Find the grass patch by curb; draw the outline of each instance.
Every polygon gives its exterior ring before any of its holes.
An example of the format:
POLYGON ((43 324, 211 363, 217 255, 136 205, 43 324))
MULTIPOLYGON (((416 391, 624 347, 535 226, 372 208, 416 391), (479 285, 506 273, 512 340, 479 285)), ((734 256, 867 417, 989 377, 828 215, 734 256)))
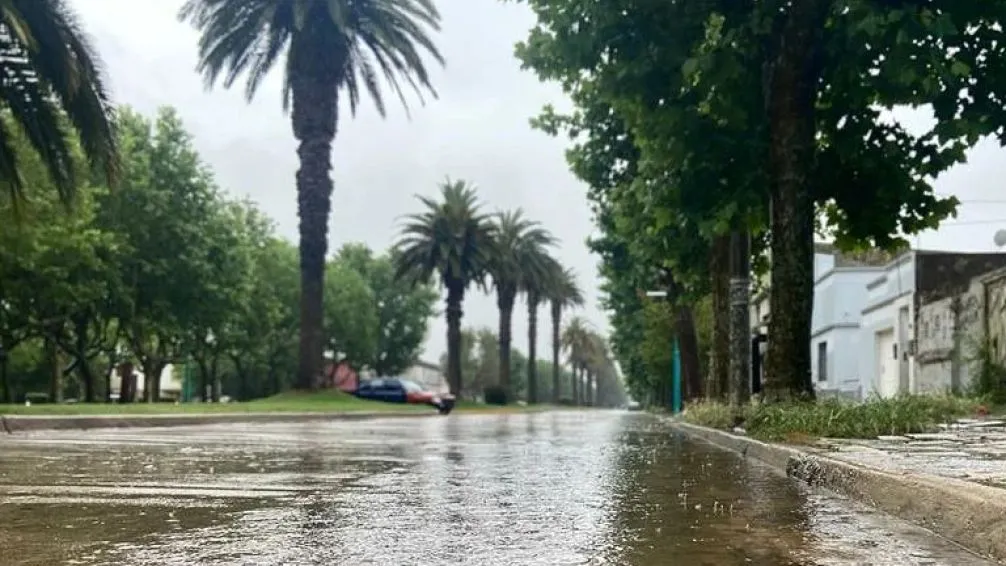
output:
POLYGON ((883 435, 894 435, 932 431, 941 423, 947 423, 961 417, 974 416, 982 405, 980 400, 948 396, 906 396, 890 399, 873 398, 859 403, 832 399, 809 403, 753 404, 738 408, 734 408, 719 402, 701 402, 689 405, 682 415, 683 420, 690 423, 729 431, 735 426, 742 426, 748 435, 761 440, 800 443, 819 438, 873 438, 883 435))
MULTIPOLYGON (((412 412, 423 413, 435 410, 429 406, 388 403, 363 400, 339 391, 322 391, 318 392, 286 392, 267 398, 245 402, 219 403, 145 403, 123 404, 90 403, 15 405, 0 405, 0 415, 17 416, 90 416, 113 415, 236 414, 249 413, 337 413, 382 412, 395 413, 412 412)), ((454 412, 489 414, 537 411, 553 408, 548 406, 527 407, 514 405, 498 407, 460 401, 454 412)))

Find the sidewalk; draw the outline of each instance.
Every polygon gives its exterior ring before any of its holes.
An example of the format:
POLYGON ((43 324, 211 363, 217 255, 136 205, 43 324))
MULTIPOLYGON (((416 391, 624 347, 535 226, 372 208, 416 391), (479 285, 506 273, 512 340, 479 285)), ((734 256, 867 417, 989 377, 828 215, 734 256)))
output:
POLYGON ((981 555, 1006 563, 1006 425, 1001 421, 962 421, 946 427, 939 433, 884 437, 871 440, 824 439, 811 445, 788 445, 762 442, 740 434, 688 424, 671 419, 672 426, 687 435, 739 453, 743 457, 758 460, 797 480, 841 494, 894 516, 921 526, 981 555))
POLYGON ((820 443, 830 457, 847 462, 896 473, 919 473, 977 483, 983 485, 1006 489, 1006 422, 999 420, 978 420, 962 419, 955 424, 942 426, 943 432, 926 434, 910 434, 902 436, 885 436, 872 440, 845 440, 827 439, 820 443))

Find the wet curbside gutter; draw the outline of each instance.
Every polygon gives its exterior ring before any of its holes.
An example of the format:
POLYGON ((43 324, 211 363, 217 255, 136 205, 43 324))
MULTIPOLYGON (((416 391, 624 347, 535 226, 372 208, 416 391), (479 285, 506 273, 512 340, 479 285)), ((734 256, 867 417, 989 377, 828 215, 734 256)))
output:
POLYGON ((899 518, 924 527, 970 550, 1002 562, 1006 561, 1006 490, 981 485, 964 481, 921 474, 897 474, 848 463, 827 457, 826 452, 765 443, 747 437, 672 420, 671 427, 685 435, 707 441, 719 447, 740 453, 743 457, 758 460, 795 479, 842 494, 899 518))
POLYGON ((0 433, 13 434, 60 430, 77 430, 127 428, 157 428, 161 427, 251 423, 290 423, 320 421, 351 421, 384 418, 405 418, 437 416, 437 413, 399 412, 386 412, 307 413, 236 413, 232 414, 152 415, 37 416, 17 415, 0 415, 0 433))

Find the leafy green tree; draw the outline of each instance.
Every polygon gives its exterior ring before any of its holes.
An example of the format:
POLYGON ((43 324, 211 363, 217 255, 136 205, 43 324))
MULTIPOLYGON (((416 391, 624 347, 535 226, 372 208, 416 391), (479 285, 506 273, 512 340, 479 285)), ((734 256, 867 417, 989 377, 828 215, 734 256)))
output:
POLYGON ((222 394, 222 382, 219 370, 222 361, 242 337, 238 325, 242 323, 241 312, 243 308, 255 308, 246 304, 253 285, 253 249, 258 235, 252 233, 255 212, 249 203, 225 201, 215 197, 200 222, 202 230, 190 242, 195 248, 205 250, 207 264, 196 264, 198 280, 186 282, 199 286, 202 291, 200 308, 178 321, 181 329, 186 333, 185 348, 195 360, 200 373, 200 393, 204 401, 219 402, 222 394))
POLYGON ((418 197, 425 208, 424 212, 409 215, 395 248, 396 277, 415 285, 429 283, 436 275, 447 291, 446 312, 448 357, 447 374, 452 394, 459 395, 462 386, 461 333, 462 306, 466 290, 473 284, 483 286, 491 260, 495 229, 490 217, 483 212, 474 187, 463 181, 448 180, 441 187, 441 197, 439 201, 426 197, 418 197))
POLYGON ((347 99, 351 113, 355 113, 363 89, 383 116, 385 108, 380 82, 381 75, 405 105, 403 82, 421 96, 425 92, 434 93, 423 57, 424 53, 442 64, 442 59, 429 34, 439 29, 439 15, 431 0, 374 0, 365 3, 343 0, 188 0, 178 16, 193 23, 201 32, 199 69, 210 85, 223 76, 224 87, 229 87, 242 75, 247 75, 246 94, 250 100, 269 71, 285 57, 284 104, 292 104, 292 120, 301 166, 296 176, 300 219, 301 290, 299 388, 314 389, 321 367, 324 342, 322 313, 327 233, 333 187, 330 176, 332 143, 336 134, 340 93, 347 99))
MULTIPOLYGON (((61 191, 46 169, 47 165, 25 135, 15 130, 7 141, 7 149, 14 152, 20 178, 27 188, 19 194, 32 205, 21 210, 14 200, 0 201, 0 223, 6 227, 0 234, 0 346, 8 354, 21 343, 34 337, 44 337, 51 363, 61 348, 72 357, 70 368, 80 375, 86 401, 93 401, 96 396, 96 381, 93 369, 94 359, 111 336, 109 306, 120 286, 114 267, 118 244, 113 236, 93 227, 94 191, 89 188, 72 190, 77 197, 74 208, 69 211, 56 199, 61 191)), ((6 401, 12 401, 14 395, 2 360, 0 360, 0 385, 6 401)), ((52 371, 51 393, 56 397, 63 393, 62 372, 52 371)), ((72 155, 77 167, 83 164, 83 157, 77 151, 72 155)), ((87 177, 80 171, 77 175, 78 182, 87 177)))
POLYGON ((366 279, 374 298, 379 318, 376 355, 367 364, 379 375, 397 375, 412 365, 419 358, 428 328, 430 318, 436 314, 436 304, 440 295, 431 284, 411 285, 407 282, 395 278, 393 251, 386 255, 375 257, 369 248, 361 244, 347 244, 339 251, 338 260, 352 267, 366 279))
MULTIPOLYGON (((772 303, 787 305, 772 321, 767 390, 772 398, 812 395, 807 344, 810 325, 812 246, 815 211, 823 211, 842 245, 895 243, 903 235, 933 226, 953 212, 954 200, 933 195, 930 179, 963 158, 963 148, 1001 127, 1001 108, 992 109, 1001 92, 997 73, 986 72, 985 62, 1004 51, 997 38, 1002 2, 923 5, 819 0, 795 3, 657 3, 629 0, 601 4, 577 0, 529 0, 540 21, 518 53, 543 78, 562 82, 578 107, 571 123, 587 127, 592 139, 576 148, 582 166, 577 173, 595 179, 591 186, 604 191, 626 184, 612 181, 632 168, 607 159, 617 138, 602 134, 613 121, 622 120, 641 157, 626 206, 612 206, 614 213, 632 218, 633 210, 659 214, 643 223, 622 220, 635 228, 646 226, 659 235, 666 224, 689 230, 672 241, 685 243, 722 233, 724 228, 758 230, 740 210, 766 215, 771 200, 772 303), (882 111, 901 104, 932 104, 938 118, 931 130, 914 134, 883 118, 882 111), (590 151, 604 159, 599 163, 583 157, 590 151)), ((657 267, 670 269, 685 289, 698 266, 672 249, 657 267)))
POLYGON ((125 340, 144 373, 147 401, 154 401, 160 389, 161 374, 169 363, 182 361, 192 341, 188 333, 201 325, 207 334, 213 329, 205 325, 203 309, 214 309, 207 301, 219 290, 218 279, 225 274, 213 256, 223 254, 226 244, 213 242, 220 234, 215 223, 223 219, 219 197, 210 173, 201 162, 177 114, 169 108, 161 109, 154 123, 124 107, 118 114, 119 141, 124 161, 122 180, 116 190, 98 196, 96 226, 119 237, 125 253, 118 265, 121 278, 126 288, 123 302, 127 307, 117 316, 125 340))
POLYGON ((562 324, 562 312, 584 304, 584 299, 581 291, 576 281, 576 274, 571 270, 565 267, 560 274, 553 274, 545 285, 543 296, 549 302, 551 318, 552 348, 552 402, 556 403, 561 399, 557 396, 561 390, 561 369, 560 356, 563 345, 561 334, 562 324))
POLYGON ((296 247, 276 236, 271 222, 266 222, 264 218, 250 215, 250 234, 253 242, 251 286, 250 293, 239 312, 239 319, 230 333, 231 357, 238 378, 237 385, 239 398, 248 398, 255 394, 277 394, 294 384, 290 380, 296 369, 299 266, 296 247))
POLYGON ((380 321, 375 297, 364 276, 342 261, 335 260, 329 263, 326 276, 325 320, 326 338, 326 346, 338 360, 345 360, 352 366, 359 369, 366 365, 376 357, 380 321))
POLYGON ((13 197, 20 197, 32 178, 21 168, 29 153, 39 160, 57 193, 67 201, 86 182, 86 175, 81 175, 75 140, 68 130, 75 130, 84 154, 94 165, 103 170, 107 182, 116 179, 118 155, 110 117, 111 108, 101 72, 100 60, 79 25, 76 15, 64 0, 4 0, 0 5, 6 31, 0 38, 0 49, 4 54, 5 79, 0 91, 0 105, 11 119, 0 121, 4 140, 19 137, 33 150, 27 153, 12 143, 0 143, 0 173, 13 197))
POLYGON ((537 222, 526 218, 521 209, 499 213, 496 220, 495 238, 491 246, 491 253, 488 266, 496 293, 499 312, 499 332, 500 366, 499 385, 506 390, 510 391, 510 360, 512 341, 512 315, 517 294, 524 288, 540 285, 548 275, 552 262, 546 250, 555 243, 554 237, 537 222))

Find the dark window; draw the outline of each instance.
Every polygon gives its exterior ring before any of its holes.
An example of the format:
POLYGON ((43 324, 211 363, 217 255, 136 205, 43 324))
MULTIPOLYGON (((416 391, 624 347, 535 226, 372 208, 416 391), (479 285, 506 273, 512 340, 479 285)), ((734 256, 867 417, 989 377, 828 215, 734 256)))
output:
POLYGON ((818 381, 821 382, 827 381, 828 378, 827 373, 827 342, 822 341, 818 343, 818 381))

